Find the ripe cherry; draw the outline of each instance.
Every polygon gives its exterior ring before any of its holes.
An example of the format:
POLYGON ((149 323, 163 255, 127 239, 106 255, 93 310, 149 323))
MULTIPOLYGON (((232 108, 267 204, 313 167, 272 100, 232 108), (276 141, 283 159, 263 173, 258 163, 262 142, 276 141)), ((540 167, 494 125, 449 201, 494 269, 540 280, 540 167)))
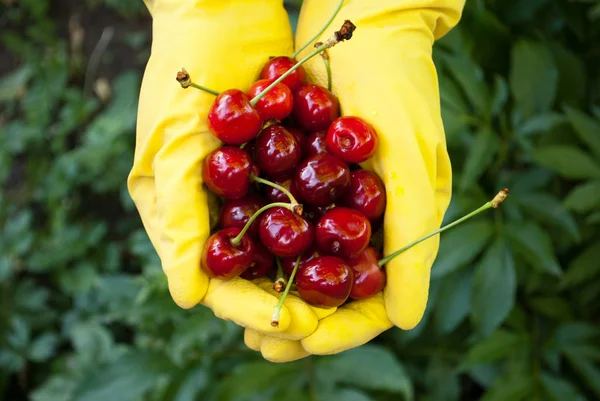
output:
POLYGON ((341 159, 329 154, 322 154, 309 157, 301 162, 297 167, 295 175, 295 182, 296 188, 302 199, 307 203, 316 206, 327 206, 342 196, 349 186, 350 180, 350 172, 348 166, 341 159))
MULTIPOLYGON (((273 119, 279 121, 283 120, 291 113, 293 104, 293 96, 291 90, 285 85, 283 83, 279 83, 274 87, 257 102, 255 106, 256 109, 259 113, 263 122, 273 119)), ((247 96, 251 99, 253 98, 264 90, 271 84, 273 80, 267 79, 262 79, 252 84, 247 92, 247 96)))
POLYGON ((341 200, 341 204, 350 208, 360 211, 372 222, 377 220, 383 215, 386 205, 386 197, 385 186, 379 177, 374 173, 367 170, 356 170, 351 172, 350 177, 350 184, 348 189, 341 200))
POLYGON ((249 280, 253 280, 267 275, 273 267, 275 262, 274 255, 271 254, 259 241, 254 242, 255 250, 253 260, 248 269, 245 270, 240 276, 245 279, 249 280))
MULTIPOLYGON (((278 78, 294 66, 297 62, 293 58, 283 56, 279 57, 275 57, 271 59, 266 63, 261 72, 261 78, 270 80, 272 81, 278 78)), ((306 72, 304 68, 300 66, 282 81, 291 91, 295 91, 298 87, 306 81, 306 72)))
MULTIPOLYGON (((220 224, 222 228, 235 227, 242 229, 249 219, 262 207, 266 205, 266 201, 254 193, 250 192, 244 198, 226 201, 221 208, 220 215, 220 224)), ((258 238, 258 231, 259 219, 256 219, 251 225, 247 232, 254 238, 258 238)))
POLYGON ((291 211, 282 207, 275 207, 264 212, 259 225, 259 231, 260 241, 269 251, 277 256, 284 257, 291 257, 296 256, 304 252, 312 245, 314 238, 314 225, 302 217, 291 211))
POLYGON ((254 154, 255 160, 261 171, 270 176, 276 176, 291 173, 301 158, 301 148, 292 135, 286 129, 279 125, 271 125, 264 129, 256 139, 254 154))
POLYGON ((219 94, 210 108, 208 116, 208 127, 213 134, 224 143, 232 145, 239 145, 253 139, 258 133, 262 125, 262 121, 258 112, 250 103, 248 96, 241 91, 236 89, 230 89, 219 94))
MULTIPOLYGON (((305 263, 314 259, 322 255, 321 254, 316 246, 312 245, 308 250, 303 253, 301 257, 298 266, 299 270, 305 263)), ((288 257, 280 259, 283 271, 289 276, 292 274, 297 258, 298 257, 288 257)))
POLYGON ((374 128, 367 121, 355 116, 345 116, 337 119, 329 126, 326 138, 327 147, 332 153, 348 163, 360 163, 364 162, 372 157, 377 149, 378 143, 378 137, 374 128))
POLYGON ((253 164, 249 155, 245 150, 232 146, 224 146, 210 153, 205 159, 203 163, 202 173, 203 181, 208 188, 217 195, 229 199, 239 199, 245 196, 249 189, 250 179, 250 175, 253 171, 253 164))
POLYGON ((367 218, 361 213, 352 209, 344 207, 335 207, 327 212, 319 221, 316 226, 315 235, 317 245, 324 254, 328 254, 340 257, 346 259, 353 258, 362 252, 369 244, 371 237, 371 226, 367 218))
POLYGON ((355 257, 346 260, 347 264, 351 267, 354 273, 354 280, 350 296, 354 300, 366 299, 382 291, 386 283, 386 272, 377 264, 381 257, 380 253, 373 246, 368 246, 365 250, 355 257))
POLYGON ((303 216, 312 222, 316 223, 324 216, 327 211, 336 206, 333 204, 326 206, 314 206, 309 204, 303 205, 303 216))
POLYGON ((306 153, 307 141, 307 137, 303 131, 298 127, 291 125, 286 124, 284 127, 289 133, 293 135, 300 148, 302 157, 304 157, 306 153))
POLYGON ((293 102, 294 102, 292 114, 296 122, 304 129, 308 131, 317 131, 327 129, 332 122, 340 115, 339 103, 336 97, 329 91, 325 88, 314 84, 303 84, 294 94, 293 102))
POLYGON ((308 303, 314 306, 328 308, 341 306, 348 299, 353 282, 353 272, 346 262, 340 258, 332 256, 320 256, 304 264, 297 272, 296 279, 296 283, 299 295, 308 303))
POLYGON ((327 148, 325 139, 327 134, 327 130, 317 131, 313 132, 307 137, 305 149, 306 155, 309 156, 326 153, 329 153, 329 150, 327 148))
MULTIPOLYGON (((300 197, 296 189, 293 179, 293 174, 282 176, 270 179, 270 181, 281 186, 290 191, 294 198, 300 197)), ((268 200, 272 202, 290 202, 290 201, 287 195, 278 189, 271 186, 265 186, 264 187, 265 195, 268 200)))
POLYGON ((239 276, 243 272, 250 266, 253 260, 255 251, 254 243, 248 235, 244 235, 238 245, 232 244, 232 240, 241 232, 241 229, 236 227, 229 227, 221 230, 209 237, 205 245, 203 252, 201 266, 208 276, 212 278, 229 279, 239 276))

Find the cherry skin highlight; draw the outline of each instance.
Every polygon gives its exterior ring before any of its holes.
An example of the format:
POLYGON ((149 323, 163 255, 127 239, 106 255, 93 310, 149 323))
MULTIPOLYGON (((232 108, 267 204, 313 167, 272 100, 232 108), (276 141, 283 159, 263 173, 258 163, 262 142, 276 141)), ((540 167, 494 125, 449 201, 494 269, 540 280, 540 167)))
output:
POLYGON ((259 241, 254 242, 255 250, 253 260, 248 269, 247 269, 239 276, 248 280, 252 280, 266 276, 270 272, 273 267, 275 263, 274 257, 259 241))
POLYGON ((308 131, 313 131, 326 130, 329 126, 340 114, 339 102, 333 94, 325 88, 314 84, 304 84, 294 93, 293 102, 294 102, 292 114, 296 122, 304 129, 308 131))
POLYGON ((302 217, 287 209, 282 207, 274 207, 264 212, 260 221, 259 230, 260 241, 273 254, 280 257, 294 257, 306 251, 312 244, 314 240, 314 225, 302 217))
POLYGON ((327 212, 319 221, 316 226, 315 235, 317 245, 323 253, 340 257, 344 259, 349 259, 357 256, 368 246, 371 238, 371 225, 367 218, 361 213, 352 209, 344 207, 335 207, 327 212))
MULTIPOLYGON (((291 113, 293 104, 293 96, 291 90, 281 82, 274 87, 257 102, 255 106, 263 122, 273 119, 279 121, 283 120, 291 113)), ((274 80, 262 79, 252 84, 247 92, 247 96, 252 99, 268 87, 274 80)))
POLYGON ((327 131, 323 130, 321 131, 312 132, 312 133, 308 135, 306 142, 305 151, 307 156, 310 156, 327 153, 330 153, 326 145, 326 139, 327 131))
POLYGON ((253 260, 255 251, 254 243, 248 235, 244 235, 238 245, 234 246, 231 242, 242 230, 235 227, 229 227, 221 230, 211 236, 206 242, 202 257, 201 266, 208 276, 212 278, 229 279, 236 277, 249 268, 253 260))
MULTIPOLYGON (((275 57, 271 59, 266 63, 261 72, 261 78, 274 81, 290 69, 296 64, 296 60, 289 57, 281 56, 279 57, 275 57)), ((293 92, 302 84, 306 81, 306 72, 303 66, 301 66, 295 70, 281 82, 289 88, 293 92)))
POLYGON ((261 171, 270 176, 276 176, 291 173, 301 158, 301 150, 293 135, 280 125, 271 125, 263 130, 256 139, 254 155, 257 164, 261 171))
POLYGON ((345 261, 340 258, 332 256, 320 256, 304 264, 297 272, 296 279, 296 283, 299 295, 308 303, 314 306, 328 308, 341 306, 348 299, 353 282, 353 270, 349 267, 345 261))
POLYGON ((213 192, 217 195, 227 199, 239 199, 245 196, 249 190, 250 180, 250 174, 253 170, 253 164, 249 155, 245 150, 232 146, 224 146, 210 153, 205 159, 203 163, 202 174, 204 184, 213 192))
POLYGON ((307 143, 307 137, 303 131, 299 128, 295 126, 288 125, 284 125, 284 127, 289 133, 293 135, 294 138, 298 144, 301 151, 301 156, 304 157, 306 153, 307 143))
MULTIPOLYGON (((226 201, 221 208, 220 215, 220 225, 222 228, 235 227, 242 229, 250 218, 261 208, 266 205, 265 200, 250 191, 244 198, 231 200, 226 201)), ((246 233, 250 234, 253 238, 258 238, 258 231, 259 219, 255 219, 246 233)))
POLYGON ((210 108, 208 116, 208 126, 211 133, 224 143, 232 145, 240 145, 256 137, 262 125, 262 121, 258 112, 250 103, 248 96, 241 91, 236 89, 230 89, 219 94, 210 108))
POLYGON ((378 143, 378 137, 374 128, 364 120, 358 117, 352 116, 345 116, 337 119, 329 126, 326 137, 326 143, 329 151, 343 160, 348 163, 361 163, 366 161, 374 155, 377 149, 378 143))
POLYGON ((379 177, 374 173, 367 170, 359 170, 351 171, 350 178, 350 184, 347 191, 341 200, 341 204, 350 208, 360 211, 372 222, 377 220, 382 217, 385 211, 386 203, 386 197, 385 186, 379 177))
POLYGON ((297 166, 295 174, 295 182, 296 188, 302 199, 307 203, 314 206, 327 206, 338 199, 343 196, 350 183, 350 172, 348 166, 343 161, 332 155, 328 154, 322 154, 309 157, 305 159, 297 166))
POLYGON ((354 273, 354 279, 352 288, 350 294, 350 298, 357 300, 369 298, 382 291, 386 283, 386 274, 385 270, 379 267, 378 262, 382 257, 379 253, 373 246, 368 246, 365 250, 355 257, 346 260, 347 264, 351 267, 354 273))

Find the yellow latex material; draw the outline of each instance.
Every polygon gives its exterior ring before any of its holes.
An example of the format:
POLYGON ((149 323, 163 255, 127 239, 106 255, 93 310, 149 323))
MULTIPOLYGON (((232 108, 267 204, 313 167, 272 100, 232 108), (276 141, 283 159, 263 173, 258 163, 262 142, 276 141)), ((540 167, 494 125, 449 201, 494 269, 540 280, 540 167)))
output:
MULTIPOLYGON (((427 0, 346 0, 337 17, 319 40, 324 41, 346 19, 350 19, 357 27, 352 40, 339 44, 328 51, 332 74, 332 91, 340 100, 343 115, 357 115, 369 121, 379 133, 380 145, 375 157, 362 167, 375 171, 383 180, 388 194, 384 224, 384 256, 440 227, 451 196, 451 169, 441 117, 437 76, 431 55, 434 40, 444 35, 459 21, 465 0, 442 0, 434 2, 427 0)), ((338 308, 334 314, 319 321, 316 331, 299 343, 309 354, 333 354, 364 344, 382 332, 394 326, 407 330, 414 328, 422 318, 428 297, 431 266, 437 254, 440 238, 436 236, 414 247, 395 258, 386 267, 388 281, 383 294, 338 308)), ((337 4, 337 0, 305 0, 297 27, 296 46, 304 44, 325 22, 337 4)), ((281 362, 298 358, 298 342, 270 344, 275 335, 253 333, 254 350, 260 339, 260 350, 266 359, 281 362)), ((310 80, 326 87, 326 71, 319 57, 305 64, 310 80)), ((310 46, 298 58, 310 51, 310 46)))
POLYGON ((206 188, 202 187, 201 163, 205 156, 221 144, 210 133, 207 126, 207 113, 215 97, 193 88, 182 89, 175 78, 177 72, 184 66, 194 82, 221 91, 232 88, 247 89, 255 79, 270 56, 291 53, 293 44, 290 24, 281 0, 155 0, 145 2, 153 18, 153 40, 151 54, 142 82, 139 105, 135 157, 128 181, 128 188, 151 240, 160 257, 172 298, 181 308, 190 308, 200 303, 212 309, 216 316, 265 333, 285 333, 290 325, 293 330, 287 337, 296 338, 316 327, 316 317, 291 324, 290 317, 308 313, 307 306, 290 301, 282 308, 279 328, 273 328, 270 323, 272 312, 279 299, 252 283, 237 277, 230 281, 210 280, 200 268, 200 259, 204 244, 209 235, 209 214, 206 188))

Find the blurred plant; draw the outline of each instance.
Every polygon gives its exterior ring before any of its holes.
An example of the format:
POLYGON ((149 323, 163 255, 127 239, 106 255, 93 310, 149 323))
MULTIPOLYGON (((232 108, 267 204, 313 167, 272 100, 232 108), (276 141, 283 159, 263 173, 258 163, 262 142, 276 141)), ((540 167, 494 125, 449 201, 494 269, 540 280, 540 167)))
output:
MULTIPOLYGON (((28 0, 4 7, 0 40, 18 66, 0 79, 0 394, 11 400, 57 401, 132 400, 392 400, 591 400, 600 398, 600 329, 596 323, 600 310, 600 102, 599 1, 469 0, 461 25, 437 44, 434 55, 439 74, 443 117, 454 170, 454 194, 446 221, 478 206, 504 185, 511 189, 511 198, 496 212, 469 222, 442 237, 439 255, 433 269, 430 301, 423 321, 412 331, 389 330, 370 344, 336 356, 316 357, 284 365, 272 365, 244 347, 240 328, 217 319, 203 307, 182 311, 171 300, 158 259, 146 236, 124 185, 133 154, 137 97, 143 64, 133 57, 97 98, 81 92, 85 76, 78 71, 67 38, 58 34, 62 21, 54 19, 49 0, 28 0)), ((100 4, 125 18, 115 32, 131 54, 150 32, 128 32, 130 19, 144 14, 140 1, 84 2, 88 13, 100 4)), ((290 19, 295 26, 300 1, 289 1, 290 19)))

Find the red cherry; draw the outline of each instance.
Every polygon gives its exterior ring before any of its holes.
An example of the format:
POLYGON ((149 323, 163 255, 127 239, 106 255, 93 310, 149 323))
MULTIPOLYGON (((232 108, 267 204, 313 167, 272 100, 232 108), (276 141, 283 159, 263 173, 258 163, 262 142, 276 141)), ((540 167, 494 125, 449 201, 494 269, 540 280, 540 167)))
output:
POLYGON ((322 154, 309 157, 300 163, 297 167, 295 175, 295 186, 302 199, 307 203, 316 206, 327 206, 342 196, 349 186, 350 180, 350 172, 348 166, 343 161, 332 155, 328 154, 322 154))
POLYGON ((378 136, 374 128, 364 120, 355 116, 345 116, 337 119, 330 125, 327 132, 326 141, 327 147, 332 153, 348 163, 361 163, 371 158, 377 150, 378 142, 378 136))
POLYGON ((287 209, 282 207, 275 207, 266 211, 261 219, 259 227, 259 234, 261 242, 269 251, 277 256, 284 257, 291 257, 299 255, 308 249, 314 241, 314 225, 302 217, 287 209))
MULTIPOLYGON (((283 56, 279 57, 275 57, 271 59, 266 63, 261 72, 261 78, 264 79, 275 80, 278 78, 294 66, 297 62, 293 58, 283 56)), ((306 72, 303 66, 300 66, 284 79, 282 83, 288 87, 291 91, 295 91, 298 87, 306 81, 306 72)))
POLYGON ((263 130, 256 139, 254 155, 255 160, 261 171, 271 176, 285 175, 292 172, 301 158, 301 150, 293 135, 280 125, 271 125, 263 130))
POLYGON ((373 246, 368 246, 365 250, 355 257, 347 260, 347 264, 351 267, 354 273, 354 279, 350 297, 355 300, 366 299, 382 291, 386 283, 386 274, 385 270, 379 267, 378 262, 382 257, 379 253, 373 246))
POLYGON ((325 88, 314 84, 303 84, 294 94, 293 102, 294 104, 292 113, 296 122, 304 129, 308 131, 313 131, 326 130, 329 126, 340 114, 339 103, 336 97, 329 91, 325 88))
MULTIPOLYGON (((298 269, 304 265, 307 262, 317 258, 317 257, 322 256, 314 244, 311 248, 303 253, 300 259, 298 269)), ((289 257, 281 258, 281 263, 283 271, 290 277, 292 273, 297 259, 297 256, 293 257, 289 257)))
POLYGON ((351 172, 350 177, 350 184, 348 189, 341 200, 343 205, 361 212, 372 222, 379 219, 383 215, 386 205, 386 196, 385 187, 382 181, 375 173, 365 170, 356 170, 351 172))
POLYGON ((259 242, 254 242, 255 251, 252 263, 251 263, 249 268, 244 271, 240 276, 245 279, 249 280, 253 280, 262 277, 266 276, 273 267, 275 262, 274 256, 259 242))
POLYGON ((245 150, 232 146, 224 146, 210 153, 203 162, 202 175, 205 185, 213 192, 219 196, 229 199, 239 199, 245 196, 249 190, 250 178, 250 174, 253 169, 253 164, 249 155, 245 150))
POLYGON ((362 252, 369 244, 371 237, 371 226, 367 218, 361 213, 352 209, 344 207, 335 207, 327 212, 319 221, 316 226, 315 235, 317 245, 323 253, 332 255, 347 259, 355 257, 362 252))
POLYGON ((329 153, 329 150, 327 148, 325 139, 327 134, 326 130, 319 131, 313 132, 307 137, 305 150, 307 156, 310 156, 320 154, 329 153))
POLYGON ((239 276, 243 272, 250 266, 253 260, 255 251, 254 243, 248 235, 244 235, 238 245, 234 246, 231 242, 242 230, 236 227, 232 227, 223 229, 212 235, 206 242, 203 253, 201 266, 208 276, 212 278, 229 279, 239 276))
MULTIPOLYGON (((270 178, 270 181, 283 187, 290 191, 295 198, 300 197, 296 189, 293 179, 293 175, 279 176, 281 177, 270 178)), ((272 202, 290 202, 288 196, 279 190, 273 187, 265 185, 264 187, 265 195, 268 200, 272 202)))
POLYGON ((252 139, 257 135, 260 130, 262 123, 259 113, 250 103, 248 96, 241 91, 236 89, 230 89, 219 94, 210 108, 208 116, 208 127, 213 134, 224 143, 232 145, 239 145, 252 139))
POLYGON ((296 283, 299 295, 308 303, 314 306, 328 308, 341 306, 348 299, 351 289, 353 281, 353 272, 343 259, 332 256, 321 256, 306 263, 297 272, 296 279, 296 283))
POLYGON ((316 206, 307 204, 303 206, 303 216, 312 222, 316 223, 324 216, 327 211, 336 206, 333 204, 326 206, 316 206))
MULTIPOLYGON (((223 228, 234 227, 243 228, 249 219, 262 207, 266 205, 266 202, 259 196, 253 193, 248 193, 244 198, 226 201, 221 208, 220 215, 220 226, 223 228)), ((259 219, 256 219, 251 225, 247 232, 249 234, 254 238, 258 238, 258 231, 259 219)))
POLYGON ((284 127, 289 133, 293 135, 300 148, 302 157, 304 157, 306 153, 305 151, 307 146, 306 141, 307 143, 307 137, 303 131, 299 128, 294 126, 288 125, 284 125, 284 127))
MULTIPOLYGON (((279 83, 274 87, 257 102, 255 106, 260 115, 263 122, 273 119, 280 121, 286 118, 291 113, 293 104, 293 99, 291 90, 285 85, 283 83, 279 83)), ((262 79, 254 83, 247 92, 247 96, 252 99, 268 87, 274 80, 262 79)))

